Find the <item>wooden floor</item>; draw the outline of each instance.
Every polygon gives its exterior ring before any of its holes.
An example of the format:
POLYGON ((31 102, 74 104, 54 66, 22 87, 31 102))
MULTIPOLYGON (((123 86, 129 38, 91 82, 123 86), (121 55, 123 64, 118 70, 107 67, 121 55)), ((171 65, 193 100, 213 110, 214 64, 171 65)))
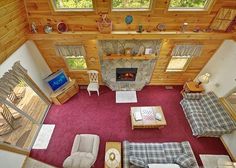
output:
MULTIPOLYGON (((17 116, 18 114, 22 117, 16 121, 22 126, 8 134, 0 136, 0 141, 3 141, 10 144, 27 149, 30 149, 32 145, 34 139, 39 129, 48 107, 48 106, 31 88, 27 86, 25 89, 25 92, 22 99, 18 102, 17 102, 16 106, 28 114, 35 120, 37 121, 37 123, 33 123, 28 119, 22 115, 21 115, 11 108, 9 108, 13 115, 17 116)), ((4 122, 3 118, 0 118, 0 122, 4 122)))

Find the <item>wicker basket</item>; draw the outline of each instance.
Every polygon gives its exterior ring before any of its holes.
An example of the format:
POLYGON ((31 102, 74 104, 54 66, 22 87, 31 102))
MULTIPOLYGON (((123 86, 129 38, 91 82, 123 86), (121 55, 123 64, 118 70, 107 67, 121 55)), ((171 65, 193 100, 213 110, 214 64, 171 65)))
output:
POLYGON ((112 21, 106 16, 108 15, 102 15, 100 19, 99 19, 97 23, 99 31, 102 33, 108 34, 106 33, 111 33, 112 29, 112 21))

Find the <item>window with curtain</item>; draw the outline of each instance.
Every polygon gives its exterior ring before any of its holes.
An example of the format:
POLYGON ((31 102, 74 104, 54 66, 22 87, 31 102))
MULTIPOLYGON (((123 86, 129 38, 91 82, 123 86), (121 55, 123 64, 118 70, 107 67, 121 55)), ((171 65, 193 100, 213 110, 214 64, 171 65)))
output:
POLYGON ((166 70, 167 72, 180 71, 184 71, 187 67, 190 61, 191 57, 187 56, 172 56, 172 57, 168 65, 166 70))
POLYGON ((166 69, 167 72, 174 72, 185 71, 190 62, 192 58, 193 57, 200 56, 202 51, 202 45, 188 44, 177 44, 172 51, 171 56, 171 58, 166 69))
POLYGON ((80 70, 85 70, 87 69, 86 58, 85 60, 86 55, 84 47, 81 45, 79 46, 56 46, 56 49, 59 56, 63 57, 69 70, 73 71, 80 70))

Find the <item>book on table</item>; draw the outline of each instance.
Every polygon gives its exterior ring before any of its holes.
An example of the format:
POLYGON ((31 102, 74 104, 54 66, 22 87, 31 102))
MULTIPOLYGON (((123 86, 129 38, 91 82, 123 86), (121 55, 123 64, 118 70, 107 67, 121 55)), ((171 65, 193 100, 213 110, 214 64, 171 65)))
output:
POLYGON ((138 121, 142 120, 142 116, 140 111, 136 111, 132 114, 134 115, 134 119, 137 121, 138 121))

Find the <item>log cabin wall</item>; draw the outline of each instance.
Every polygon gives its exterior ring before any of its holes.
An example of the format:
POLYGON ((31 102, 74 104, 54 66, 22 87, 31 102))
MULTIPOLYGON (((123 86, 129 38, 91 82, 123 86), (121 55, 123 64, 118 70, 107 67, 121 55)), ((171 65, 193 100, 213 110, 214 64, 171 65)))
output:
POLYGON ((88 65, 88 69, 96 69, 100 71, 100 64, 98 56, 97 43, 97 39, 162 39, 163 43, 158 61, 157 62, 150 84, 154 85, 175 84, 182 84, 187 80, 194 79, 195 77, 209 60, 224 40, 235 38, 235 33, 204 33, 206 32, 193 33, 192 30, 195 26, 199 26, 202 29, 206 29, 209 25, 221 7, 236 7, 236 0, 215 0, 211 9, 207 12, 170 12, 167 10, 168 0, 153 0, 153 7, 151 12, 110 12, 111 0, 95 0, 95 12, 54 12, 54 11, 49 0, 25 0, 29 23, 35 22, 38 27, 38 34, 33 34, 29 33, 27 38, 35 41, 35 42, 52 71, 55 71, 61 68, 65 69, 68 75, 72 78, 76 78, 79 84, 88 84, 88 77, 85 71, 70 71, 68 70, 64 61, 61 57, 57 56, 54 48, 55 44, 83 44, 87 53, 86 61, 88 65), (204 44, 202 55, 192 59, 186 71, 182 72, 164 72, 170 59, 170 53, 175 43, 189 43, 199 43, 204 44), (99 13, 107 13, 113 24, 113 32, 110 34, 99 34, 96 21, 100 18, 99 13), (56 23, 63 20, 69 27, 69 32, 67 33, 60 34, 56 32, 56 23), (50 34, 46 34, 42 31, 45 24, 49 23, 53 26, 54 32, 50 34), (155 28, 159 22, 166 24, 166 32, 157 32, 155 28), (151 30, 150 34, 146 32, 139 34, 134 32, 139 24, 142 24, 145 30, 151 30), (124 19, 127 14, 132 14, 134 19, 133 23, 129 25, 125 24, 124 19), (189 23, 188 32, 184 33, 179 32, 180 25, 185 22, 189 23))
POLYGON ((28 22, 25 8, 24 1, 20 0, 1 0, 0 3, 0 55, 0 64, 4 61, 16 50, 27 40, 26 35, 28 31, 28 22))

